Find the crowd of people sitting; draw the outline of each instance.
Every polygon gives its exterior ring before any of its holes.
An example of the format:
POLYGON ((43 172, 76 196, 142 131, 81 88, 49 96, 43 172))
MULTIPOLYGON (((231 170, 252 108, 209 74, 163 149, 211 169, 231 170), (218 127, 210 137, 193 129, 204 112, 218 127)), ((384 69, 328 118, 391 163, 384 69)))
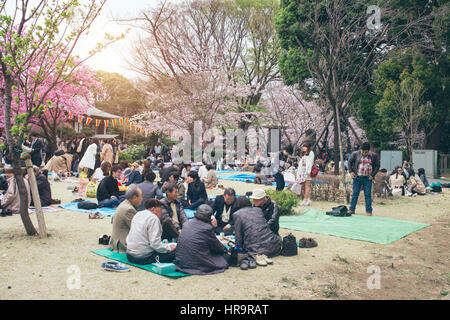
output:
MULTIPOLYGON (((277 203, 267 195, 263 189, 258 188, 244 196, 238 196, 233 188, 220 187, 215 169, 248 168, 252 164, 253 171, 262 179, 268 179, 265 170, 274 159, 266 159, 259 155, 254 161, 244 160, 237 166, 230 166, 228 161, 220 161, 214 166, 206 163, 196 164, 172 162, 167 168, 164 160, 170 160, 170 149, 158 143, 154 148, 148 150, 149 154, 145 160, 131 163, 119 159, 118 154, 123 147, 115 140, 100 141, 83 137, 76 139, 62 139, 55 154, 46 161, 42 154, 43 145, 35 134, 30 134, 30 140, 21 147, 30 155, 33 163, 42 169, 36 174, 41 205, 46 206, 60 202, 52 198, 48 174, 62 172, 66 175, 79 176, 78 194, 82 197, 90 192, 91 196, 96 197, 99 208, 106 207, 117 208, 114 214, 110 247, 112 251, 126 253, 129 261, 138 264, 147 264, 157 262, 174 262, 178 270, 193 274, 208 274, 222 272, 230 265, 230 252, 217 237, 235 236, 234 246, 243 252, 239 263, 242 269, 252 268, 273 263, 270 258, 280 254, 282 240, 279 234, 279 212, 277 203), (208 199, 207 189, 220 188, 225 191, 213 200, 208 199), (195 218, 188 220, 186 210, 193 210, 195 218), (161 179, 156 183, 157 173, 161 179)), ((388 175, 386 170, 379 170, 379 157, 369 150, 370 146, 366 142, 360 149, 350 154, 345 164, 353 180, 354 189, 350 213, 354 212, 360 190, 364 190, 366 198, 366 214, 372 215, 370 192, 373 178, 378 175, 384 176, 393 195, 426 194, 428 186, 424 170, 420 168, 417 175, 411 167, 406 173, 401 166, 388 175)), ((310 194, 315 157, 310 144, 305 143, 300 150, 299 156, 295 155, 291 146, 285 147, 279 154, 279 167, 275 173, 271 173, 276 183, 276 190, 284 190, 285 178, 290 174, 301 187, 304 200, 301 204, 307 206, 311 204, 310 194)), ((12 173, 8 173, 0 181, 0 208, 7 214, 18 212, 20 204, 18 186, 12 173)), ((24 179, 30 206, 32 201, 28 179, 24 179)), ((318 159, 319 170, 328 170, 319 164, 324 159, 318 159)))
POLYGON ((255 189, 249 197, 243 196, 238 197, 234 189, 230 188, 225 189, 224 193, 213 200, 205 200, 198 206, 193 219, 189 220, 179 197, 179 191, 176 183, 169 182, 165 187, 165 196, 152 192, 153 197, 146 199, 139 185, 132 184, 125 193, 124 200, 118 207, 114 216, 110 246, 111 250, 115 252, 126 253, 129 261, 136 264, 149 264, 157 262, 174 262, 178 270, 192 274, 210 274, 222 272, 229 267, 231 257, 228 250, 219 239, 220 235, 224 236, 235 235, 235 246, 242 249, 243 256, 240 262, 241 270, 258 266, 264 266, 273 262, 270 258, 281 254, 282 241, 279 232, 279 212, 277 203, 268 197, 263 189, 255 189))

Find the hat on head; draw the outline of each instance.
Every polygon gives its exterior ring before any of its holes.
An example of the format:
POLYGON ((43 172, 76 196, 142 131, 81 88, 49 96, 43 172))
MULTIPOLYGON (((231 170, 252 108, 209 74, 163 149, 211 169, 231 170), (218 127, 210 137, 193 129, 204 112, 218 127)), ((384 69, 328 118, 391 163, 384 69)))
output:
POLYGON ((264 190, 262 189, 255 189, 250 197, 252 199, 258 199, 256 200, 262 199, 267 196, 264 190))
POLYGON ((213 213, 213 209, 208 205, 207 204, 203 204, 199 206, 196 213, 195 214, 195 218, 196 218, 205 222, 210 222, 212 213, 213 213))

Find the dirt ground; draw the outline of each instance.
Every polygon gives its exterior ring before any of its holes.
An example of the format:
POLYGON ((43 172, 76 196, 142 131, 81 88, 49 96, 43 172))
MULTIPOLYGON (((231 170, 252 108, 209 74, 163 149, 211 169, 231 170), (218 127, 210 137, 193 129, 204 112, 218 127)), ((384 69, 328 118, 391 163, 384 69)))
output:
MULTIPOLYGON (((291 232, 299 239, 303 237, 312 237, 319 243, 318 247, 310 249, 299 249, 299 255, 292 257, 275 257, 273 266, 261 267, 243 272, 238 268, 231 268, 221 274, 205 276, 191 276, 178 279, 170 279, 131 266, 131 272, 117 273, 101 271, 100 265, 108 259, 92 254, 91 250, 99 248, 98 237, 112 232, 111 219, 89 220, 86 213, 66 211, 47 213, 45 217, 49 235, 47 239, 26 236, 20 216, 0 217, 0 296, 4 299, 190 299, 198 300, 227 299, 285 300, 290 299, 449 299, 450 281, 449 245, 450 241, 450 191, 446 188, 442 194, 423 197, 394 199, 376 199, 374 205, 374 215, 425 223, 432 225, 390 244, 383 245, 317 234, 281 229, 280 234, 284 236, 291 232), (369 266, 379 270, 380 289, 368 289, 369 266), (72 287, 78 274, 80 288, 72 287)), ((68 188, 75 185, 63 182, 52 182, 53 197, 67 203, 76 198, 68 188)), ((221 181, 225 187, 234 186, 239 195, 256 188, 254 184, 226 181, 221 181)), ((336 204, 323 202, 313 202, 312 207, 326 211, 336 204)), ((357 214, 364 214, 363 199, 357 207, 357 214)), ((308 207, 298 207, 295 212, 300 213, 308 207)), ((209 194, 221 194, 218 190, 210 190, 209 194)), ((32 214, 32 219, 37 227, 36 217, 32 214)))

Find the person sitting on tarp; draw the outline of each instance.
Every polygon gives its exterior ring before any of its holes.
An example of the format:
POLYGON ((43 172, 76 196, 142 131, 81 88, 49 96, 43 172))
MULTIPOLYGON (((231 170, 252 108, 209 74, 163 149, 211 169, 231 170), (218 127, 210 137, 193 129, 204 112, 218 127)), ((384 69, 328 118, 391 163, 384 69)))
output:
POLYGON ((279 219, 280 215, 277 203, 267 196, 267 195, 263 189, 255 189, 250 197, 253 201, 253 205, 260 208, 263 212, 265 218, 270 229, 273 233, 278 235, 279 229, 279 219))
POLYGON ((143 179, 141 174, 138 169, 140 167, 138 163, 136 162, 135 162, 130 166, 131 171, 128 177, 127 178, 127 183, 124 185, 129 186, 132 184, 137 184, 141 183, 143 179))
POLYGON ((389 179, 389 184, 393 191, 394 196, 396 193, 395 189, 401 189, 401 195, 404 196, 405 194, 405 187, 407 183, 407 180, 402 167, 396 167, 395 171, 392 173, 389 179))
POLYGON ((161 241, 162 229, 160 221, 162 214, 162 203, 156 199, 150 199, 145 202, 145 210, 137 212, 131 222, 131 227, 128 235, 126 239, 127 243, 127 259, 132 263, 143 265, 150 264, 157 262, 164 263, 169 263, 174 261, 176 244, 169 244, 161 241))
POLYGON ((97 198, 99 207, 111 207, 113 208, 119 206, 120 203, 125 200, 123 193, 119 191, 117 178, 120 176, 121 171, 119 165, 114 165, 111 170, 111 174, 103 178, 100 183, 97 189, 97 198))
POLYGON ((190 171, 187 178, 188 186, 187 197, 188 205, 184 208, 187 209, 196 210, 201 204, 205 204, 208 198, 206 190, 204 183, 200 181, 198 173, 195 171, 190 171))
POLYGON ((237 211, 233 214, 235 233, 235 242, 236 246, 242 249, 252 257, 253 257, 258 265, 266 265, 272 263, 271 257, 279 255, 281 251, 282 243, 281 237, 273 232, 269 226, 260 207, 252 207, 250 200, 246 197, 239 197, 236 201, 236 207, 237 211))
POLYGON ((190 222, 186 223, 178 239, 174 262, 176 266, 177 270, 191 274, 200 275, 214 274, 223 272, 229 267, 229 256, 226 248, 217 238, 214 232, 211 223, 211 216, 214 210, 208 205, 204 204, 199 206, 194 218, 190 222))
POLYGON ((182 204, 178 199, 178 188, 176 184, 170 183, 166 185, 165 191, 167 196, 161 200, 162 206, 162 210, 161 223, 163 227, 162 239, 167 239, 169 240, 178 238, 179 234, 180 234, 183 227, 188 221, 186 214, 182 206, 182 204))
POLYGON ((217 196, 212 206, 214 214, 212 218, 211 223, 214 227, 216 234, 224 233, 224 235, 232 235, 234 231, 233 220, 233 215, 236 210, 235 204, 236 202, 236 191, 232 188, 228 188, 224 190, 224 195, 217 196))
MULTIPOLYGON (((5 212, 9 210, 12 214, 19 213, 20 209, 20 202, 19 189, 15 178, 13 173, 6 173, 6 177, 8 185, 8 187, 3 197, 0 201, 0 207, 5 212)), ((30 188, 28 180, 23 178, 28 196, 28 207, 31 203, 31 197, 30 188)))
MULTIPOLYGON (((60 200, 52 199, 51 188, 47 175, 48 173, 45 169, 44 172, 37 172, 36 175, 36 179, 40 200, 42 208, 43 207, 49 206, 53 204, 60 204, 61 202, 60 200)), ((34 207, 33 199, 31 199, 31 203, 34 207)))
POLYGON ((149 199, 154 198, 161 199, 164 197, 162 192, 158 185, 153 183, 156 178, 156 174, 152 171, 149 171, 143 176, 144 180, 142 183, 137 184, 137 185, 141 190, 143 194, 143 199, 142 204, 138 207, 138 211, 145 210, 145 206, 144 208, 145 202, 149 199))
POLYGON ((171 173, 169 177, 169 181, 165 182, 162 187, 162 192, 166 192, 166 189, 169 184, 175 184, 178 189, 178 193, 177 198, 181 203, 184 203, 185 199, 186 189, 184 184, 184 180, 180 177, 179 171, 175 171, 171 173))
POLYGON ((426 193, 426 188, 419 176, 420 175, 417 175, 413 169, 410 169, 408 173, 409 173, 409 177, 408 182, 409 182, 409 186, 413 195, 417 194, 421 195, 425 195, 426 193))
POLYGON ((427 188, 429 187, 429 183, 426 177, 425 170, 424 168, 419 168, 418 170, 418 174, 425 187, 427 188))
POLYGON ((218 179, 213 166, 209 164, 209 165, 206 166, 207 171, 208 169, 207 175, 206 177, 201 180, 205 183, 205 187, 208 188, 215 188, 218 184, 218 179))
POLYGON ((126 199, 119 205, 116 211, 112 220, 113 227, 110 242, 110 249, 115 252, 125 253, 127 250, 127 237, 130 230, 131 222, 137 211, 136 209, 142 202, 142 191, 135 185, 128 188, 125 194, 126 199))

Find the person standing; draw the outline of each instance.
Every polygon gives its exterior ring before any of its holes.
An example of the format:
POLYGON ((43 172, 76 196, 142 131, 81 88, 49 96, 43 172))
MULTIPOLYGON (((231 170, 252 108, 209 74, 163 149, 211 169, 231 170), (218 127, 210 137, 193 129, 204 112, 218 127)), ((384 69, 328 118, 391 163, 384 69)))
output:
POLYGON ((300 205, 305 206, 309 206, 311 203, 310 197, 311 183, 312 179, 311 174, 312 167, 314 163, 314 152, 310 148, 310 144, 304 144, 301 151, 302 157, 299 163, 297 174, 297 183, 300 183, 302 186, 302 193, 304 193, 304 199, 300 205))
POLYGON ((96 156, 98 149, 98 143, 96 139, 93 139, 92 143, 88 146, 79 164, 79 169, 87 168, 89 169, 88 173, 88 177, 91 177, 96 167, 96 156))
POLYGON ((101 162, 106 161, 108 161, 112 166, 114 163, 114 153, 112 145, 111 145, 109 140, 107 140, 101 152, 100 159, 101 162))
POLYGON ((42 163, 42 150, 44 146, 42 141, 39 139, 37 134, 35 133, 31 133, 30 136, 32 142, 30 147, 25 147, 27 146, 22 145, 22 149, 29 153, 30 154, 33 165, 40 167, 42 163))
POLYGON ((370 144, 366 142, 362 144, 361 149, 352 153, 349 162, 349 167, 353 181, 353 193, 349 213, 354 214, 359 195, 362 187, 364 191, 365 199, 366 215, 372 216, 372 200, 371 196, 372 192, 372 182, 379 169, 380 165, 379 159, 376 153, 370 151, 370 144))

